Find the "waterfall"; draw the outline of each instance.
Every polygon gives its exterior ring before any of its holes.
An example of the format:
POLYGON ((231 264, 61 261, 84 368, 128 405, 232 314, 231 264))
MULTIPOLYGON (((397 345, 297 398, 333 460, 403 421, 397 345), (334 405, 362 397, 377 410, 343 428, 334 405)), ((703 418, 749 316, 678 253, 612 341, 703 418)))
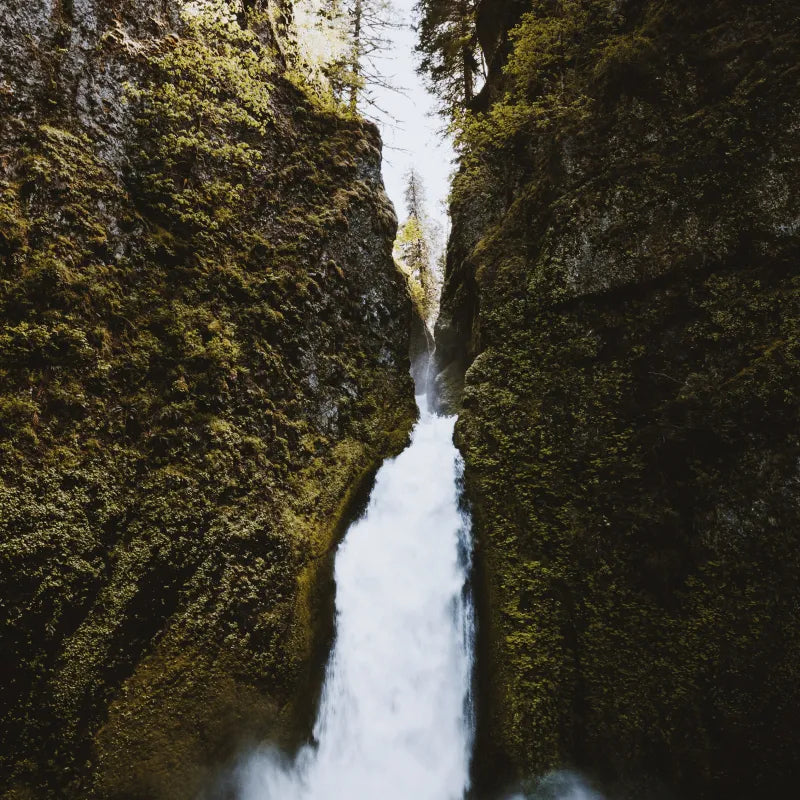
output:
POLYGON ((350 527, 335 557, 336 631, 312 741, 290 763, 275 752, 263 752, 251 758, 240 771, 240 800, 461 800, 469 786, 469 766, 473 735, 471 687, 474 623, 468 584, 471 548, 469 522, 459 505, 461 458, 453 443, 454 417, 441 417, 429 411, 424 397, 418 397, 420 416, 406 451, 384 463, 377 475, 365 515, 350 527))

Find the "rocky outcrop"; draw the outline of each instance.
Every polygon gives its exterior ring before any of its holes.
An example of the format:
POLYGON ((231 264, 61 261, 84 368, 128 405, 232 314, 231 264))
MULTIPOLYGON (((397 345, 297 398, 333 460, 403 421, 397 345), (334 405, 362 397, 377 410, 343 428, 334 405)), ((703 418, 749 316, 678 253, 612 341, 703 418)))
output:
POLYGON ((13 0, 0 10, 0 501, 0 673, 0 795, 7 798, 191 798, 210 784, 210 774, 247 740, 280 735, 288 746, 306 730, 325 630, 327 558, 351 497, 383 457, 402 447, 414 414, 407 353, 411 303, 390 255, 396 224, 380 180, 380 142, 374 126, 339 116, 288 79, 282 10, 251 2, 237 14, 185 17, 174 0, 13 0))
POLYGON ((620 797, 647 797, 674 790, 680 798, 762 797, 795 785, 800 765, 792 734, 800 721, 800 619, 798 613, 800 491, 797 370, 800 345, 797 46, 796 4, 785 2, 531 2, 514 33, 498 43, 497 20, 520 20, 514 4, 485 0, 477 17, 493 70, 462 135, 463 159, 453 192, 453 227, 437 344, 446 378, 467 368, 456 437, 466 460, 466 481, 475 515, 481 632, 478 778, 488 785, 522 779, 556 766, 575 765, 593 772, 620 797))

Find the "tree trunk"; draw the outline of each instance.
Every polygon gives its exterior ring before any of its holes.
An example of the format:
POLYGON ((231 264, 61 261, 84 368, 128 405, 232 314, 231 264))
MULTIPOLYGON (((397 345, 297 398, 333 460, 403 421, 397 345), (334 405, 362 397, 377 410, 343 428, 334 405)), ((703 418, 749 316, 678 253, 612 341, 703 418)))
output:
POLYGON ((461 50, 462 72, 462 76, 464 99, 464 106, 469 107, 474 95, 473 69, 474 56, 470 44, 472 40, 471 12, 469 3, 462 0, 459 4, 459 15, 461 26, 461 33, 462 45, 461 50))
POLYGON ((463 81, 464 101, 465 107, 469 106, 473 98, 474 91, 473 87, 472 62, 472 54, 468 45, 464 44, 462 48, 463 74, 463 81))
POLYGON ((350 111, 355 114, 357 110, 359 88, 358 84, 360 75, 361 43, 361 33, 363 9, 363 0, 356 0, 354 7, 353 17, 353 32, 352 69, 352 83, 350 89, 350 111))

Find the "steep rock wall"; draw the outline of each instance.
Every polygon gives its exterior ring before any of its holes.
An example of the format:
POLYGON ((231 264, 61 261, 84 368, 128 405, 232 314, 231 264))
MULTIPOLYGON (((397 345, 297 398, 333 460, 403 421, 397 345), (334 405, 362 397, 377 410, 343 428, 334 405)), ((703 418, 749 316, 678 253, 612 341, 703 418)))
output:
POLYGON ((373 126, 340 117, 287 79, 286 19, 280 8, 254 3, 227 18, 185 17, 174 0, 12 0, 0 9, 0 636, 0 795, 9 798, 190 798, 209 785, 215 769, 246 741, 281 734, 290 747, 302 733, 314 694, 314 658, 325 632, 323 593, 330 550, 350 497, 382 458, 400 448, 415 414, 407 353, 411 303, 390 254, 396 223, 380 179, 380 141, 373 126))
POLYGON ((800 721, 800 617, 798 613, 800 490, 798 427, 800 332, 797 10, 795 3, 597 1, 515 3, 484 0, 476 16, 492 70, 462 137, 462 164, 455 181, 443 310, 437 330, 441 386, 451 404, 467 367, 457 432, 475 516, 481 629, 481 702, 477 772, 484 784, 508 782, 566 764, 591 769, 622 796, 640 797, 673 790, 682 798, 752 798, 795 786, 800 764, 793 734, 800 721))

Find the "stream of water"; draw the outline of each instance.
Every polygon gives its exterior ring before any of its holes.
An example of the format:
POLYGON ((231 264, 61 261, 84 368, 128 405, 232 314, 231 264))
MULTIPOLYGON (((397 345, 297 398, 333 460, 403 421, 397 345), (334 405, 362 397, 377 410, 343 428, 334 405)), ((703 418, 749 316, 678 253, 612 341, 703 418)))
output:
POLYGON ((468 584, 471 550, 469 520, 459 506, 460 456, 452 441, 455 418, 434 415, 420 396, 421 415, 405 452, 385 462, 378 473, 365 515, 350 527, 335 558, 336 603, 336 636, 327 671, 312 743, 289 764, 275 751, 254 756, 241 771, 241 800, 461 800, 468 788, 473 729, 471 686, 474 623, 468 584))

